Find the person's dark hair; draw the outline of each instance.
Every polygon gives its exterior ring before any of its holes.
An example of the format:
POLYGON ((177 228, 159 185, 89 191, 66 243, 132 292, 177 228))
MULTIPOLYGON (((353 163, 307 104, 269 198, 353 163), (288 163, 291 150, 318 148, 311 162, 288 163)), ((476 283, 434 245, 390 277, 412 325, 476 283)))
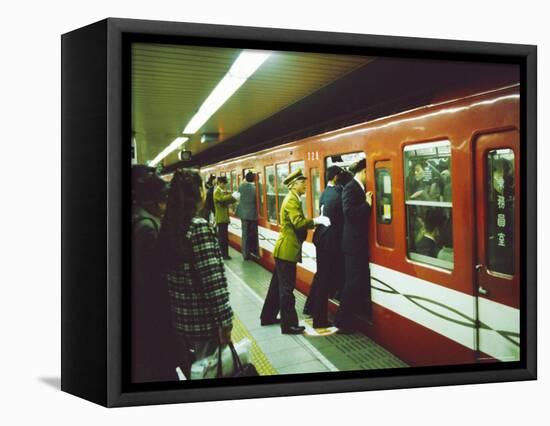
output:
POLYGON ((216 176, 214 175, 210 175, 205 185, 207 187, 205 188, 209 188, 212 187, 216 178, 216 176))
POLYGON ((353 173, 356 174, 366 168, 366 159, 362 158, 364 159, 362 159, 350 166, 349 170, 353 173))
POLYGON ((445 219, 444 215, 439 208, 431 208, 426 212, 425 219, 425 228, 427 232, 432 233, 437 227, 441 227, 443 224, 445 219))
POLYGON ((168 187, 165 181, 158 176, 154 168, 143 165, 136 165, 131 168, 132 186, 132 199, 134 204, 143 207, 153 203, 160 203, 165 201, 168 191, 168 187))
POLYGON ((414 169, 417 167, 415 166, 419 166, 424 170, 425 170, 427 166, 427 164, 426 160, 422 159, 414 159, 412 162, 411 167, 411 171, 414 172, 414 169))
POLYGON ((333 180, 335 176, 342 174, 344 171, 342 168, 336 165, 333 165, 328 168, 326 172, 326 178, 327 182, 331 181, 333 180))
POLYGON ((217 178, 217 181, 218 183, 227 184, 227 178, 225 176, 221 176, 217 178))
POLYGON ((251 183, 254 182, 255 176, 256 175, 252 172, 250 171, 246 173, 245 177, 246 181, 251 183))
POLYGON ((167 201, 167 205, 162 222, 159 236, 158 247, 159 252, 162 259, 162 266, 164 270, 173 268, 189 257, 191 250, 190 243, 186 237, 188 231, 193 217, 197 215, 201 207, 201 192, 202 180, 198 171, 187 169, 176 170, 171 183, 167 201))

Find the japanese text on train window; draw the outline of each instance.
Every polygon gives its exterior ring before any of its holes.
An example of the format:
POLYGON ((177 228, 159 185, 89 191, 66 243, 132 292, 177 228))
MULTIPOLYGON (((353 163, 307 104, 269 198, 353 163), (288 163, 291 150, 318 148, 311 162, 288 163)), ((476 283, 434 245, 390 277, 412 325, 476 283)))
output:
POLYGON ((263 191, 263 187, 262 174, 261 172, 257 174, 257 186, 258 190, 257 191, 257 195, 259 203, 259 211, 258 209, 259 216, 264 217, 264 208, 263 191))
MULTIPOLYGON (((304 161, 296 161, 290 163, 290 172, 291 174, 296 171, 296 170, 301 169, 303 174, 306 175, 305 165, 304 161)), ((307 215, 307 193, 306 193, 301 196, 301 198, 302 210, 305 215, 307 215)))
POLYGON ((514 194, 515 190, 514 173, 514 152, 510 149, 490 150, 487 155, 487 228, 486 242, 487 250, 487 270, 508 275, 514 275, 515 261, 514 247, 515 239, 514 231, 515 223, 515 203, 514 194))
POLYGON ((275 189, 275 175, 274 166, 265 166, 266 184, 266 190, 267 210, 268 222, 276 224, 277 222, 276 194, 275 189))
POLYGON ((439 141, 405 146, 404 152, 404 180, 407 223, 407 251, 410 259, 419 262, 447 269, 454 269, 454 255, 452 226, 451 155, 450 141, 439 141))
MULTIPOLYGON (((285 197, 288 192, 288 187, 283 183, 286 178, 289 174, 289 168, 288 164, 276 164, 277 188, 278 208, 280 212, 283 201, 285 197)), ((278 223, 280 223, 280 218, 277 214, 278 223)))
POLYGON ((391 173, 388 168, 384 167, 385 168, 376 168, 375 173, 376 201, 376 215, 378 223, 389 224, 392 222, 392 192, 391 173))

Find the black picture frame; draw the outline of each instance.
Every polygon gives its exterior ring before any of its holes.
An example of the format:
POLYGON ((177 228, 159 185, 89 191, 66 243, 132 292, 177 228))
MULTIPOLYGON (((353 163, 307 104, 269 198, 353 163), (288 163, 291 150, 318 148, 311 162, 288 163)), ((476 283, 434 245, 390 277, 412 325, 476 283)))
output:
POLYGON ((536 166, 537 46, 273 29, 109 18, 62 36, 62 373, 61 384, 62 390, 108 407, 262 397, 511 381, 537 379, 536 270, 536 166), (521 320, 521 361, 511 363, 436 367, 421 367, 384 371, 323 373, 217 381, 189 382, 184 386, 177 384, 128 385, 123 378, 128 365, 124 337, 124 290, 127 280, 129 229, 125 220, 128 216, 129 145, 121 141, 129 140, 129 110, 124 101, 128 98, 130 79, 126 73, 129 53, 128 45, 134 40, 191 40, 195 43, 254 48, 292 46, 331 52, 367 52, 387 56, 516 63, 520 65, 521 82, 522 194, 522 253, 523 277, 521 320))

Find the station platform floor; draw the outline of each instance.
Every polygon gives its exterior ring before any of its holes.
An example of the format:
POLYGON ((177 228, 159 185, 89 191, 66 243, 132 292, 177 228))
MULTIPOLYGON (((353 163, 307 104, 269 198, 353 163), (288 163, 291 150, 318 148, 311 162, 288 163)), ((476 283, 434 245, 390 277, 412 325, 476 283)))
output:
POLYGON ((232 341, 237 342, 246 337, 252 342, 251 359, 260 375, 275 375, 360 370, 398 368, 407 367, 405 363, 363 334, 357 333, 349 335, 337 334, 335 327, 324 329, 313 329, 311 319, 302 314, 306 297, 295 289, 296 307, 300 322, 306 329, 304 335, 282 335, 279 325, 260 326, 260 314, 272 273, 253 261, 243 261, 241 253, 230 247, 231 260, 225 261, 226 273, 230 294, 230 302, 235 315, 232 336, 232 341))

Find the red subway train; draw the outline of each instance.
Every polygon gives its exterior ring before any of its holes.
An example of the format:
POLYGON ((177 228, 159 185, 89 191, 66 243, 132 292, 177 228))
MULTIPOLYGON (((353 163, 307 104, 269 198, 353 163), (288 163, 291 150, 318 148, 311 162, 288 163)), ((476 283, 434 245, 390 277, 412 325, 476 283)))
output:
MULTIPOLYGON (((520 108, 520 93, 518 84, 481 93, 444 100, 408 111, 339 129, 262 151, 202 167, 202 177, 226 175, 235 191, 249 169, 257 173, 257 192, 261 254, 260 262, 271 270, 274 265, 272 251, 278 235, 279 207, 288 189, 282 183, 285 176, 300 167, 308 178, 307 194, 302 199, 304 212, 309 218, 319 215, 319 197, 325 185, 325 169, 334 164, 346 167, 364 157, 367 161, 367 189, 374 192, 369 234, 364 243, 370 252, 372 321, 362 325, 366 334, 412 366, 441 365, 483 362, 518 361, 520 352, 520 108), (435 242, 428 252, 420 242, 425 237, 435 242)), ((311 230, 303 247, 303 262, 298 265, 297 288, 307 294, 316 268, 315 251, 311 230)), ((240 245, 240 220, 232 216, 230 229, 230 243, 238 249, 240 245)), ((339 302, 331 299, 330 306, 333 311, 339 302)))

